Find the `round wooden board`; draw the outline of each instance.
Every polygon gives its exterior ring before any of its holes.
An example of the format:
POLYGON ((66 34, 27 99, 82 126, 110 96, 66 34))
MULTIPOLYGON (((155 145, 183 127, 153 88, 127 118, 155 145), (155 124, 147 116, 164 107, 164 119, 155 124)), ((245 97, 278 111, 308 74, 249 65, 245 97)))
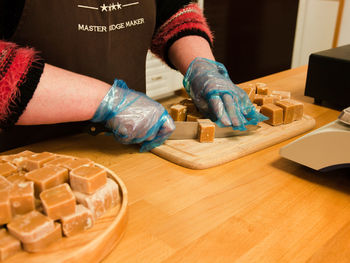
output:
POLYGON ((59 241, 46 248, 44 251, 37 253, 30 253, 22 251, 2 262, 7 263, 39 263, 43 262, 48 263, 55 262, 63 263, 70 262, 95 263, 100 261, 108 254, 109 254, 122 237, 125 231, 127 220, 127 207, 128 201, 127 190, 124 184, 118 176, 112 171, 102 165, 96 164, 106 170, 108 174, 108 177, 118 183, 120 192, 120 205, 117 206, 109 210, 101 217, 96 221, 94 226, 90 229, 71 237, 64 237, 59 241))

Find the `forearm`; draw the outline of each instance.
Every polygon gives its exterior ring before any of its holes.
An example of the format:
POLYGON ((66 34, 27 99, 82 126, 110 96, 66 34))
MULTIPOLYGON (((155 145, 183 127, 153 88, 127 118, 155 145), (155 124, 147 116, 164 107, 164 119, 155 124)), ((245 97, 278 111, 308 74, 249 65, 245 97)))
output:
POLYGON ((168 55, 171 62, 182 74, 185 74, 191 62, 197 57, 207 58, 208 59, 215 60, 210 46, 207 40, 202 37, 193 35, 195 36, 188 36, 181 38, 174 42, 174 44, 170 47, 168 55))
POLYGON ((82 121, 91 119, 103 98, 110 88, 110 85, 101 81, 46 64, 44 70, 37 87, 32 98, 29 102, 25 110, 18 120, 17 124, 24 125, 48 124, 75 121, 82 121))

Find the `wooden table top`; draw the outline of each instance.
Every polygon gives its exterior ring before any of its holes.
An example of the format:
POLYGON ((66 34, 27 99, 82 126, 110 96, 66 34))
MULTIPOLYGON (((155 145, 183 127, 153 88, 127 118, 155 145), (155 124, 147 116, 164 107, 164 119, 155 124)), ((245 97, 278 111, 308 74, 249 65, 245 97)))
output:
MULTIPOLYGON (((279 148, 296 139, 289 140, 221 166, 204 170, 192 170, 175 165, 151 153, 139 153, 137 146, 123 146, 114 141, 112 137, 103 135, 95 137, 83 134, 43 142, 9 151, 9 153, 27 149, 37 152, 46 151, 88 158, 111 169, 124 181, 129 193, 129 219, 124 238, 106 258, 103 263, 128 262, 268 262, 350 262, 350 185, 349 170, 341 170, 325 173, 321 173, 279 157, 279 148)), ((288 90, 292 92, 292 97, 305 103, 305 113, 316 119, 316 129, 334 120, 340 115, 338 111, 312 104, 313 99, 303 96, 306 77, 306 67, 301 67, 254 80, 267 83, 272 90, 288 90)), ((169 100, 161 102, 167 104, 169 100)))

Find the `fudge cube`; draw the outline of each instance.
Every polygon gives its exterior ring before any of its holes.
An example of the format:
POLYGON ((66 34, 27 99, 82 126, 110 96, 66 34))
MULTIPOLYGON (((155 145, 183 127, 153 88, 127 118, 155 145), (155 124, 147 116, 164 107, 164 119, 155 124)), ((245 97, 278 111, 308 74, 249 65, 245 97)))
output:
POLYGON ((21 182, 25 182, 27 181, 24 175, 25 175, 25 172, 21 171, 19 172, 17 172, 8 176, 9 177, 6 177, 7 180, 13 184, 19 183, 21 182))
POLYGON ((41 152, 43 153, 38 153, 25 157, 22 168, 28 171, 30 171, 43 167, 44 163, 45 163, 52 160, 56 158, 56 155, 52 153, 46 152, 41 152))
POLYGON ((194 113, 188 113, 186 119, 187 122, 196 122, 197 120, 202 118, 202 115, 194 113))
POLYGON ((111 179, 107 177, 107 183, 93 194, 86 194, 79 192, 74 192, 77 202, 83 205, 91 211, 93 215, 95 220, 101 216, 109 209, 117 205, 119 200, 119 188, 118 184, 111 179))
POLYGON ((265 121, 267 123, 274 126, 283 124, 283 109, 280 107, 274 104, 266 104, 261 107, 260 112, 262 114, 269 118, 269 119, 265 121))
POLYGON ((44 163, 44 166, 51 165, 57 166, 61 166, 69 161, 71 161, 75 159, 71 157, 59 157, 57 158, 52 160, 47 162, 48 163, 44 163))
POLYGON ((14 218, 11 222, 6 225, 11 235, 18 239, 24 243, 29 243, 40 239, 46 235, 47 233, 52 232, 55 228, 53 220, 37 211, 35 210, 30 212, 23 215, 20 215, 14 218))
POLYGON ((295 109, 294 107, 294 115, 293 120, 301 120, 303 116, 303 114, 304 108, 303 103, 300 102, 292 99, 287 99, 282 101, 286 101, 294 105, 295 109))
POLYGON ((65 183, 68 179, 68 171, 66 168, 55 166, 44 166, 44 167, 31 171, 25 174, 26 179, 34 182, 34 186, 36 195, 38 196, 42 191, 63 183, 65 183))
POLYGON ((271 92, 271 95, 277 95, 281 96, 281 99, 290 99, 291 97, 291 92, 289 91, 275 91, 275 90, 271 92))
POLYGON ((37 239, 29 242, 23 242, 23 249, 28 252, 38 252, 42 251, 50 245, 58 241, 62 238, 62 231, 61 226, 58 222, 54 224, 54 229, 45 233, 44 234, 44 235, 37 239))
POLYGON ((6 224, 10 222, 12 218, 12 214, 11 207, 9 191, 7 190, 4 190, 0 191, 0 225, 6 224))
POLYGON ((248 96, 250 101, 252 102, 254 101, 256 88, 252 85, 251 85, 247 87, 243 87, 242 89, 246 92, 248 96))
POLYGON ((25 151, 15 154, 8 155, 2 156, 1 155, 0 159, 5 161, 7 162, 10 162, 18 166, 25 158, 25 157, 33 155, 34 153, 30 151, 26 150, 25 151))
POLYGON ((287 101, 276 101, 276 103, 275 104, 283 109, 283 123, 286 124, 293 122, 294 115, 295 110, 295 106, 289 102, 287 101))
POLYGON ((12 212, 14 215, 23 214, 24 214, 31 211, 35 209, 34 185, 35 184, 31 181, 25 181, 27 182, 23 182, 15 183, 10 191, 10 199, 12 212))
POLYGON ((273 103, 273 97, 272 97, 265 95, 258 94, 255 96, 254 103, 257 104, 259 106, 261 106, 265 104, 268 104, 273 103))
POLYGON ((5 163, 0 163, 0 175, 6 177, 12 174, 17 172, 17 167, 13 164, 9 162, 3 162, 5 163))
POLYGON ((187 107, 183 105, 177 104, 170 107, 170 115, 174 121, 185 121, 186 119, 187 107))
POLYGON ((213 142, 215 137, 215 124, 211 122, 198 122, 198 134, 199 142, 213 142))
POLYGON ((13 184, 6 178, 2 176, 0 176, 0 191, 6 190, 8 191, 11 187, 12 189, 13 184))
POLYGON ((62 166, 66 168, 70 171, 76 168, 83 166, 88 166, 93 165, 93 163, 90 159, 86 158, 79 158, 75 159, 69 160, 68 161, 63 163, 62 166))
POLYGON ((21 245, 20 241, 15 238, 7 233, 6 229, 2 228, 4 229, 0 229, 0 261, 2 261, 12 256, 21 250, 21 245))
POLYGON ((71 188, 75 191, 76 191, 88 194, 93 194, 98 189, 104 185, 106 184, 107 174, 107 172, 102 168, 95 166, 82 166, 72 170, 70 173, 70 182, 71 188))
POLYGON ((45 214, 52 219, 55 220, 59 219, 64 216, 69 215, 74 213, 76 204, 75 197, 73 193, 68 184, 65 183, 51 188, 44 191, 40 193, 40 199, 42 203, 45 214))
POLYGON ((72 236, 78 233, 86 230, 92 227, 94 223, 94 218, 92 212, 84 206, 80 204, 75 206, 77 207, 76 208, 74 213, 69 215, 63 216, 61 219, 62 229, 65 236, 72 236))

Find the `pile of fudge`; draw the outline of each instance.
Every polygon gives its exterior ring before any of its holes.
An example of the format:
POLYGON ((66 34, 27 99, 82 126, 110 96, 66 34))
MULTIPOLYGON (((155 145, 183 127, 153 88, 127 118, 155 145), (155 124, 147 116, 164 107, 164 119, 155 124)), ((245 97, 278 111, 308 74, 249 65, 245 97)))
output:
MULTIPOLYGON (((301 120, 303 116, 303 111, 304 107, 301 102, 291 99, 291 93, 288 91, 283 91, 271 90, 266 83, 257 82, 259 83, 248 83, 240 88, 245 91, 258 112, 270 118, 264 122, 268 124, 275 126, 292 123, 294 121, 301 120)), ((214 142, 215 132, 215 124, 208 119, 207 119, 200 113, 191 99, 188 98, 170 106, 169 113, 174 121, 198 122, 199 126, 198 133, 198 138, 199 142, 214 142)))
POLYGON ((30 151, 24 151, 17 154, 6 155, 0 156, 0 260, 3 260, 17 253, 22 249, 28 252, 37 252, 41 251, 64 236, 69 237, 91 228, 99 217, 100 217, 109 209, 116 206, 120 201, 119 187, 116 182, 107 176, 107 171, 90 160, 85 158, 78 158, 63 156, 48 152, 35 153, 30 151))

